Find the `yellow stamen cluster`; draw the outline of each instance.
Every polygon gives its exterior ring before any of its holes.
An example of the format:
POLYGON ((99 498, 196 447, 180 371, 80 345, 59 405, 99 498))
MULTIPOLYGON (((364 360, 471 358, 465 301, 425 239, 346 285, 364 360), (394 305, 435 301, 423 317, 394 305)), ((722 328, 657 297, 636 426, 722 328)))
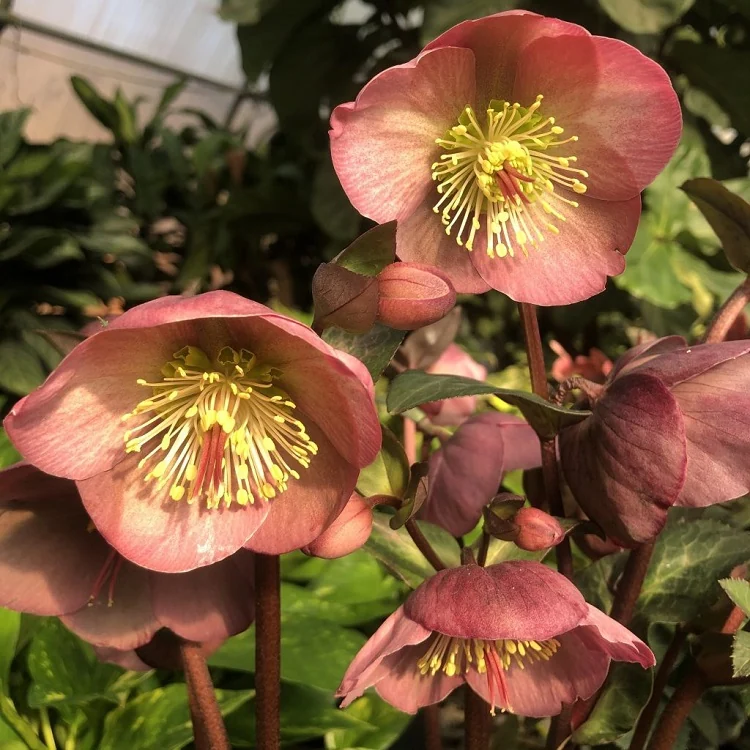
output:
POLYGON ((589 173, 572 166, 578 159, 571 155, 554 155, 558 147, 578 140, 577 135, 559 140, 563 130, 552 117, 543 117, 538 112, 543 96, 539 95, 529 107, 493 100, 486 112, 486 119, 483 125, 472 108, 467 106, 452 129, 443 137, 436 139, 436 144, 447 151, 432 166, 432 178, 438 182, 437 190, 441 197, 432 209, 441 215, 446 234, 455 236, 458 245, 472 252, 477 233, 484 228, 486 237, 486 251, 489 257, 514 256, 516 246, 528 255, 527 245, 536 246, 545 240, 545 231, 557 235, 560 230, 554 221, 566 222, 563 212, 567 206, 578 207, 577 201, 559 193, 560 189, 581 195, 587 191, 579 177, 587 178, 589 173))
POLYGON ((273 383, 283 374, 275 368, 258 363, 253 352, 224 347, 213 362, 201 349, 187 345, 162 368, 163 379, 152 382, 138 379, 138 384, 150 389, 152 394, 122 418, 128 421, 140 417, 142 422, 124 433, 125 452, 146 452, 138 465, 146 470, 145 481, 156 480, 159 489, 170 485, 169 495, 174 501, 203 499, 208 508, 218 508, 222 502, 228 507, 234 500, 240 505, 273 498, 287 489, 290 479, 299 479, 298 467, 307 468, 318 449, 301 422, 293 416, 295 405, 286 393, 273 383))
POLYGON ((542 641, 526 640, 491 640, 454 638, 446 635, 435 633, 425 654, 417 663, 418 671, 424 676, 434 676, 438 671, 442 671, 450 677, 467 673, 471 668, 484 675, 495 666, 500 667, 506 672, 513 665, 525 670, 525 663, 549 660, 556 652, 561 644, 556 638, 542 641))

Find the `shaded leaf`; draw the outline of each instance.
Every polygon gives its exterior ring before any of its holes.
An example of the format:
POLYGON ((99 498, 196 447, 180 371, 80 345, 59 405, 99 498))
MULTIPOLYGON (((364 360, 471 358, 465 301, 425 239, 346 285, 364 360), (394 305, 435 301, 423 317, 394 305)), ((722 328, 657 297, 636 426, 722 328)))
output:
POLYGON ((340 183, 329 158, 325 158, 320 162, 313 178, 310 202, 310 210, 317 223, 329 235, 334 238, 348 241, 356 234, 359 227, 360 217, 349 201, 340 183))
POLYGON ((750 676, 750 632, 744 631, 740 631, 735 634, 734 639, 732 655, 733 673, 735 677, 746 677, 750 676))
POLYGON ((71 84, 74 91, 80 100, 89 111, 104 127, 114 132, 117 130, 119 119, 117 110, 113 104, 102 97, 91 83, 83 77, 75 75, 71 77, 71 84))
POLYGON ((396 221, 391 221, 377 226, 365 232, 334 258, 332 262, 355 273, 366 276, 376 276, 388 265, 394 262, 395 256, 396 228, 396 221))
POLYGON ((360 748, 364 750, 387 750, 403 733, 413 717, 394 708, 371 692, 352 703, 344 712, 369 724, 370 728, 343 729, 327 733, 325 740, 326 750, 347 750, 351 748, 360 748))
POLYGON ((406 332, 390 328, 377 322, 366 334, 353 334, 334 327, 328 329, 323 333, 322 338, 333 347, 348 353, 362 361, 375 381, 378 379, 390 362, 404 337, 406 332))
POLYGON ((408 486, 403 496, 404 502, 391 518, 390 523, 391 528, 397 529, 403 526, 416 515, 426 500, 428 493, 428 481, 429 465, 426 461, 412 465, 408 486))
POLYGON ((381 424, 382 438, 381 448, 373 463, 361 470, 356 488, 359 493, 365 497, 369 497, 377 495, 386 495, 398 498, 402 498, 409 482, 410 469, 408 460, 403 447, 393 432, 381 424))
POLYGON ((25 108, 13 111, 0 113, 0 167, 4 167, 11 160, 18 150, 22 142, 22 132, 27 119, 31 115, 31 110, 25 108))
POLYGON ((599 4, 612 19, 621 27, 636 34, 656 34, 663 31, 673 24, 692 7, 696 0, 599 0, 599 4))
POLYGON ((0 683, 0 721, 4 721, 25 743, 25 747, 29 750, 49 750, 41 741, 31 725, 22 717, 21 717, 12 701, 5 693, 6 687, 0 683))
POLYGON ((0 684, 9 684, 9 680, 11 664, 16 652, 20 630, 21 613, 7 609, 0 608, 0 684))
POLYGON ((19 342, 12 340, 0 341, 0 361, 3 365, 0 369, 0 388, 22 397, 42 383, 46 374, 38 357, 28 348, 24 346, 19 342))
POLYGON ((525 4, 522 0, 463 0, 459 2, 452 0, 433 0, 425 5, 424 20, 421 31, 422 42, 426 44, 440 34, 461 21, 479 17, 517 8, 525 4))

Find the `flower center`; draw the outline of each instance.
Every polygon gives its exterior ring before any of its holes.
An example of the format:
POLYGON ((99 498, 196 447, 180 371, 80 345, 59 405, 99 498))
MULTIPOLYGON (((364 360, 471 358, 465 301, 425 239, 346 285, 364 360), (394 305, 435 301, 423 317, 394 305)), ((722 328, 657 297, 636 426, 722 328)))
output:
POLYGON ((560 642, 555 638, 543 641, 502 639, 498 640, 466 639, 451 637, 443 634, 435 633, 429 643, 428 649, 417 663, 417 668, 422 676, 435 676, 439 670, 451 677, 468 673, 472 669, 487 678, 491 700, 491 711, 494 715, 494 697, 501 698, 505 706, 509 705, 504 675, 511 667, 525 669, 526 664, 538 661, 547 661, 554 655, 560 646, 560 642))
POLYGON ((290 478, 299 479, 300 475, 292 466, 308 467, 318 448, 307 433, 304 424, 293 416, 295 405, 286 393, 273 383, 283 374, 278 369, 258 363, 252 352, 224 347, 213 362, 198 347, 186 346, 162 368, 163 379, 157 383, 138 379, 138 384, 151 389, 152 395, 138 404, 123 420, 146 414, 149 418, 124 434, 126 452, 149 451, 139 462, 140 469, 149 466, 145 481, 156 479, 159 489, 171 484, 170 497, 178 502, 187 495, 189 503, 202 498, 208 508, 218 508, 222 500, 227 507, 235 500, 240 505, 273 498, 287 489, 290 478))
POLYGON ((528 108, 505 101, 491 100, 484 127, 472 108, 467 106, 458 119, 458 124, 435 142, 446 151, 432 166, 432 179, 438 182, 437 190, 441 197, 432 209, 440 214, 447 234, 455 233, 456 243, 472 251, 476 234, 482 227, 481 217, 485 215, 486 251, 489 257, 514 256, 516 246, 528 255, 527 244, 536 246, 545 239, 544 231, 560 234, 554 221, 566 222, 563 212, 568 206, 577 207, 579 202, 560 194, 560 190, 584 194, 587 188, 578 177, 588 178, 588 173, 571 165, 578 161, 575 156, 559 154, 558 147, 578 140, 577 135, 559 140, 564 128, 555 125, 554 117, 544 117, 537 112, 543 98, 540 94, 528 108))

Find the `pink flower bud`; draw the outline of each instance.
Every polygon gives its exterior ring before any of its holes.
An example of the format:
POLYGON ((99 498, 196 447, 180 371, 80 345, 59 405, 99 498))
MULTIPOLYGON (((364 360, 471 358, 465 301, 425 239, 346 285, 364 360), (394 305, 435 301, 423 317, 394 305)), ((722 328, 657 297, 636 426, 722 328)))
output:
POLYGON ((517 546, 527 551, 536 551, 550 548, 560 543, 566 534, 559 522, 552 516, 536 508, 524 507, 517 512, 514 519, 518 531, 514 541, 517 546))
POLYGON ((373 515, 370 505, 363 499, 357 495, 353 494, 340 515, 323 533, 302 549, 305 554, 328 559, 342 557, 358 549, 365 544, 371 533, 373 522, 373 515))
POLYGON ((403 330, 413 330, 433 323, 441 319, 454 307, 456 299, 455 291, 448 277, 436 268, 420 264, 399 262, 388 265, 378 276, 380 298, 378 310, 378 319, 390 327, 403 330))

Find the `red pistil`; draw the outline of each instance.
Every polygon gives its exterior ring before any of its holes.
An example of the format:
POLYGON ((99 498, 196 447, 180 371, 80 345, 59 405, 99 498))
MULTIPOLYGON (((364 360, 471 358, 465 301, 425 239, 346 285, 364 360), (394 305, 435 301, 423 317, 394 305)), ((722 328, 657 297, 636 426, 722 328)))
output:
POLYGON ((485 652, 485 659, 487 670, 487 677, 492 711, 494 714, 494 708, 500 700, 502 706, 508 707, 510 704, 506 684, 504 678, 504 670, 498 654, 494 648, 490 647, 485 652))
POLYGON ((204 482, 209 477, 209 489, 218 490, 222 476, 222 468, 221 463, 227 436, 219 424, 214 424, 204 439, 196 477, 191 489, 191 498, 195 497, 202 491, 204 482))
POLYGON ((119 555, 115 549, 110 549, 106 559, 94 582, 88 605, 92 606, 98 597, 107 579, 109 579, 108 594, 108 606, 111 607, 114 602, 114 591, 118 575, 124 562, 124 558, 119 555))

